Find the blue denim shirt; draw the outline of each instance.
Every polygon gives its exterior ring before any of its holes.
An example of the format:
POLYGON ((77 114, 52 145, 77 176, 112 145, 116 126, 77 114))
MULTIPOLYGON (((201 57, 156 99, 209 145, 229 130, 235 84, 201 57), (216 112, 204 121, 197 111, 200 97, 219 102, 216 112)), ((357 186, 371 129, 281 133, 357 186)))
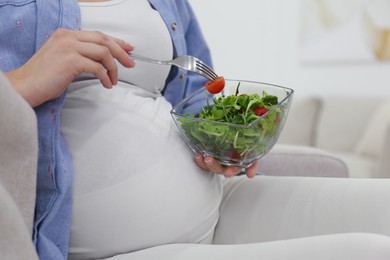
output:
MULTIPOLYGON (((43 104, 35 109, 38 122, 39 156, 37 183, 37 195, 33 237, 40 259, 66 259, 67 255, 70 229, 73 173, 70 155, 61 135, 59 127, 60 114, 66 92, 61 97, 43 104)), ((80 13, 76 0, 0 0, 0 70, 7 71, 14 69, 24 64, 41 46, 50 35, 58 28, 79 29, 80 13)), ((174 46, 175 56, 189 54, 200 58, 211 66, 211 57, 193 12, 186 0, 149 0, 153 7, 160 13, 170 32, 174 46)), ((196 74, 190 73, 180 69, 173 68, 168 78, 164 92, 164 96, 174 105, 183 98, 205 84, 206 80, 196 74)), ((201 106, 203 102, 198 102, 195 106, 201 106)))
MULTIPOLYGON (((59 130, 59 118, 64 96, 35 108, 38 122, 39 160, 37 174, 37 193, 33 237, 40 259, 66 259, 67 252, 71 211, 72 178, 73 176, 70 157, 59 130)), ((0 0, 0 68, 5 71, 11 70, 24 64, 42 45, 49 36, 59 27, 71 29, 79 29, 79 11, 77 2, 64 0, 0 0)))
MULTIPOLYGON (((195 15, 187 0, 149 0, 153 7, 159 12, 166 24, 171 35, 174 47, 175 56, 190 55, 197 57, 212 67, 212 62, 210 52, 203 36, 195 15)), ((196 90, 205 85, 206 79, 198 75, 181 69, 173 68, 169 77, 168 76, 167 84, 164 90, 164 95, 169 102, 173 105, 177 104, 182 99, 196 90)), ((193 106, 204 106, 204 100, 200 100, 193 106)))

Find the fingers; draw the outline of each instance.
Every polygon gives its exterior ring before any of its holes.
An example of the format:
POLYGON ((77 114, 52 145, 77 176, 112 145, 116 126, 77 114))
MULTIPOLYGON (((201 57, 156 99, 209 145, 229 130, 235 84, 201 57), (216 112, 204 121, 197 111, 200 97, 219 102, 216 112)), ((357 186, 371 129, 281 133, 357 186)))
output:
POLYGON ((77 31, 77 36, 79 41, 84 42, 91 43, 108 48, 112 56, 120 62, 123 66, 128 67, 133 67, 135 63, 132 58, 127 54, 133 50, 133 46, 120 39, 104 34, 100 32, 84 31, 77 31))
POLYGON ((208 169, 213 172, 216 173, 224 174, 225 170, 226 167, 222 165, 212 157, 208 156, 204 158, 204 161, 208 169))
POLYGON ((131 45, 122 40, 107 35, 100 32, 82 31, 74 31, 63 29, 59 29, 54 33, 49 41, 62 44, 60 48, 67 51, 73 59, 70 63, 74 64, 79 68, 76 74, 83 72, 93 73, 96 77, 100 79, 102 83, 105 87, 110 88, 117 83, 118 68, 115 60, 117 60, 124 66, 129 68, 134 66, 134 61, 127 53, 134 49, 131 45), (104 71, 107 76, 103 75, 104 71), (89 59, 90 61, 84 60, 89 59))
MULTIPOLYGON (((242 169, 240 167, 228 166, 224 166, 220 164, 217 160, 210 156, 204 157, 200 154, 199 153, 195 155, 195 160, 198 166, 204 170, 214 172, 212 173, 222 174, 226 177, 231 177, 235 176, 240 173, 242 169)), ((258 163, 256 162, 245 170, 248 178, 253 178, 257 173, 258 167, 258 163)))
POLYGON ((209 170, 205 162, 204 161, 204 156, 203 158, 202 154, 199 154, 199 153, 195 155, 195 160, 198 166, 204 170, 206 171, 210 171, 209 170))
POLYGON ((227 167, 225 167, 220 164, 212 157, 204 157, 203 155, 198 153, 198 154, 195 155, 195 160, 198 166, 204 170, 206 171, 210 171, 219 174, 224 174, 225 168, 227 167))
POLYGON ((229 166, 231 167, 226 167, 226 169, 224 175, 227 177, 231 177, 235 176, 241 172, 242 168, 241 167, 237 167, 229 166))
POLYGON ((248 178, 253 178, 257 173, 259 168, 259 164, 260 163, 256 162, 253 164, 245 170, 246 174, 248 178))
POLYGON ((127 52, 134 50, 132 46, 124 41, 104 34, 99 32, 77 31, 62 29, 57 29, 51 36, 28 61, 12 73, 8 75, 15 85, 17 89, 32 107, 38 106, 44 102, 56 98, 62 94, 73 80, 83 72, 94 74, 102 83, 106 88, 110 88, 117 83, 117 73, 118 75, 117 61, 126 67, 134 67, 134 62, 127 52))
MULTIPOLYGON (((100 80, 100 81, 104 87, 110 89, 116 84, 116 78, 114 82, 113 82, 108 73, 106 68, 100 63, 87 58, 79 59, 79 61, 77 65, 78 66, 80 71, 83 72, 92 73, 96 78, 100 80)), ((116 71, 112 72, 112 73, 116 74, 117 72, 116 71)))
POLYGON ((112 86, 117 84, 117 72, 118 74, 117 66, 115 60, 110 51, 107 47, 89 43, 83 42, 79 44, 79 52, 82 56, 88 58, 84 60, 84 64, 80 64, 79 66, 84 65, 81 69, 85 72, 90 72, 94 74, 98 78, 101 80, 103 85, 108 88, 111 88, 112 86), (104 79, 109 78, 109 83, 105 79, 103 84, 102 76, 104 79), (106 76, 101 75, 101 72, 105 72, 106 76), (90 71, 88 71, 90 67, 90 71))

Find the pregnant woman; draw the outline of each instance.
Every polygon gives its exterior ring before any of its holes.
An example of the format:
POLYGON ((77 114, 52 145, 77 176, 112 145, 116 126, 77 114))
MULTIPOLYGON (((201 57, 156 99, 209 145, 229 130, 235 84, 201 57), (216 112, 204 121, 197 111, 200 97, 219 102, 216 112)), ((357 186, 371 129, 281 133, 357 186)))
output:
MULTIPOLYGON (((169 113, 171 106, 205 83, 205 79, 181 70, 139 62, 134 66, 125 53, 130 51, 159 59, 170 59, 183 54, 195 55, 210 64, 209 53, 188 2, 184 0, 120 0, 79 2, 79 6, 71 1, 38 0, 34 1, 12 0, 0 4, 0 21, 9 26, 10 30, 0 29, 0 64, 15 88, 36 109, 40 131, 40 154, 35 232, 34 238, 40 259, 167 259, 321 259, 390 259, 390 242, 388 237, 372 234, 358 234, 350 232, 390 232, 382 229, 386 214, 390 212, 386 207, 390 189, 383 189, 388 182, 367 182, 363 180, 308 178, 236 177, 225 179, 220 173, 229 176, 237 174, 237 169, 224 168, 208 158, 193 161, 193 155, 178 134, 169 113), (23 29, 29 25, 19 18, 37 15, 39 20, 31 30, 23 29), (67 251, 68 216, 72 216, 69 255, 67 251), (61 31, 53 33, 58 26, 75 30, 80 20, 82 31, 61 31), (67 166, 68 158, 73 162, 74 181, 67 166), (383 206, 380 214, 370 214, 378 203, 383 206), (66 69, 53 72, 54 68, 62 68, 61 61, 66 63, 66 69), (20 86, 22 82, 30 88, 27 94, 20 86), (47 20, 51 20, 51 31, 46 28, 47 20), (29 44, 23 43, 29 31, 29 44), (71 157, 65 156, 68 146, 71 157), (56 133, 59 128, 64 138, 56 133), (73 50, 64 56, 64 50, 73 50), (66 40, 64 45, 54 44, 66 40), (20 61, 12 57, 24 57, 20 61), (55 13, 62 22, 57 22, 55 13), (30 50, 27 54, 20 50, 30 50)), ((247 175, 251 177, 256 168, 247 170, 247 175)), ((201 100, 194 105, 203 105, 201 100)))

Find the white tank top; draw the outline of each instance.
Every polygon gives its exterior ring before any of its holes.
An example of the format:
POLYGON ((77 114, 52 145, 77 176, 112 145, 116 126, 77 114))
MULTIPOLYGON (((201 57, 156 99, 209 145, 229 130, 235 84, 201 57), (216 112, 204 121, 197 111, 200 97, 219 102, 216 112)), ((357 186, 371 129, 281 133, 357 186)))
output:
MULTIPOLYGON (((110 90, 104 88, 98 80, 81 77, 69 89, 61 116, 61 129, 70 150, 75 170, 74 196, 69 259, 95 259, 169 243, 200 243, 206 241, 211 237, 218 218, 218 211, 222 193, 222 179, 215 174, 202 171, 193 161, 193 154, 180 137, 170 115, 171 104, 160 94, 170 68, 162 66, 137 62, 135 69, 120 68, 118 85, 110 90)), ((161 17, 146 0, 113 0, 113 1, 93 3, 81 3, 82 30, 99 30, 127 41, 135 46, 135 50, 140 54, 163 59, 171 59, 173 51, 169 33, 161 17)))
MULTIPOLYGON (((148 1, 142 0, 133 0, 129 1, 123 0, 112 0, 103 2, 79 2, 81 9, 81 24, 82 30, 97 31, 103 31, 113 36, 126 41, 135 47, 133 52, 141 55, 163 60, 169 60, 173 58, 173 48, 169 32, 157 10, 152 9, 148 1)), ((130 84, 141 87, 155 94, 160 94, 164 86, 165 80, 170 70, 170 66, 164 66, 148 63, 136 61, 136 68, 130 69, 119 66, 118 79, 130 84)))

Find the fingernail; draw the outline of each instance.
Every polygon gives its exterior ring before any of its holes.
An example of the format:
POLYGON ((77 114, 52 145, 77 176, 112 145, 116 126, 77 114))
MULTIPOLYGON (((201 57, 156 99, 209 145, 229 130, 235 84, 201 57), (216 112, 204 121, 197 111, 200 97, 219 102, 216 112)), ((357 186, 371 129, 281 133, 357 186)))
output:
POLYGON ((208 158, 204 158, 206 159, 204 160, 206 164, 211 164, 212 162, 212 158, 206 157, 208 158))
POLYGON ((135 65, 135 61, 132 59, 130 59, 130 63, 129 66, 134 67, 135 65))

